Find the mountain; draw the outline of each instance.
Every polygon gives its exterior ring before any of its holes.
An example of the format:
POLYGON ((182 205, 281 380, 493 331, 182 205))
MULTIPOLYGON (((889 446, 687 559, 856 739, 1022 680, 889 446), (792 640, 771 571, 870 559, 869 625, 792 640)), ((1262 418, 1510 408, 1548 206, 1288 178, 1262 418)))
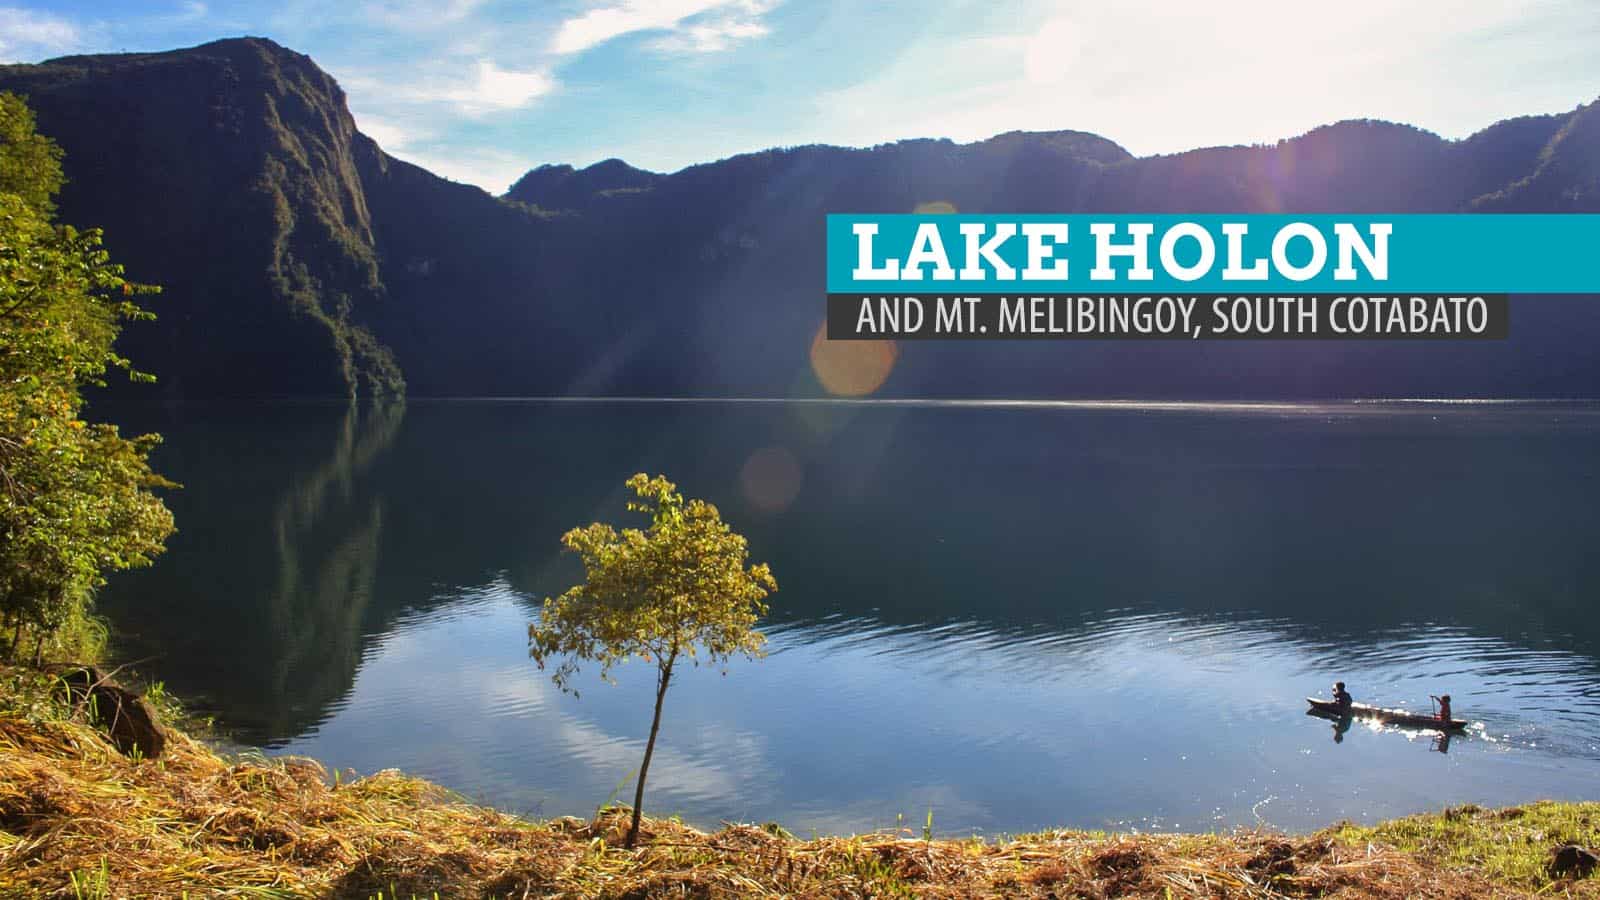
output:
POLYGON ((282 394, 397 390, 403 383, 393 358, 361 323, 362 313, 383 296, 382 277, 357 159, 379 152, 356 130, 338 85, 307 58, 263 41, 227 41, 175 53, 75 57, 0 69, 0 84, 31 99, 42 132, 55 138, 71 157, 60 207, 64 221, 105 227, 110 248, 136 278, 165 285, 158 328, 130 328, 123 349, 163 372, 167 391, 199 393, 269 385, 282 394))
POLYGON ((1477 199, 1473 207, 1480 211, 1515 212, 1536 210, 1551 212, 1593 212, 1600 209, 1600 148, 1600 101, 1589 105, 1562 119, 1558 130, 1543 144, 1531 172, 1504 182, 1502 187, 1477 199))
POLYGON ((620 159, 611 158, 579 170, 567 164, 543 165, 528 172, 512 186, 505 196, 509 199, 552 210, 583 208, 602 195, 646 191, 660 181, 663 175, 634 168, 620 159))
MULTIPOLYGON (((0 88, 27 95, 43 130, 63 145, 70 182, 59 203, 65 221, 105 227, 108 247, 136 278, 165 285, 155 324, 129 327, 121 349, 163 378, 158 390, 171 402, 221 395, 471 394, 796 396, 825 394, 809 358, 822 315, 823 216, 830 211, 901 212, 925 207, 978 212, 1339 212, 1600 211, 1600 105, 1497 123, 1459 142, 1386 121, 1342 121, 1272 145, 1221 147, 1141 159, 1102 137, 1075 131, 1013 132, 975 143, 915 139, 861 149, 809 146, 754 152, 661 175, 613 159, 582 169, 552 164, 532 169, 502 198, 444 179, 389 155, 357 130, 339 86, 308 58, 260 38, 239 38, 166 53, 73 57, 0 68, 0 88)), ((884 396, 1251 398, 1350 396, 1600 396, 1600 305, 1582 297, 1517 299, 1510 341, 1425 343, 1131 342, 906 343, 897 350, 884 396)))

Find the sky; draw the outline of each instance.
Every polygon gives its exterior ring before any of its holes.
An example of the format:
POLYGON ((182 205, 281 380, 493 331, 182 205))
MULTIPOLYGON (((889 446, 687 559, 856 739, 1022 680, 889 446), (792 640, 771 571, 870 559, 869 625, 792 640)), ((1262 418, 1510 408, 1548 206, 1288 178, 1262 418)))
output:
POLYGON ((0 60, 28 63, 66 54, 166 50, 239 35, 264 36, 310 56, 342 83, 359 127, 391 154, 498 194, 526 170, 549 162, 581 166, 612 157, 659 172, 768 147, 818 143, 864 146, 916 136, 975 141, 1006 131, 1071 129, 1095 132, 1141 156, 1217 145, 1275 141, 1347 117, 1401 120, 1456 139, 1509 116, 1566 111, 1600 97, 1600 15, 1593 0, 1346 2, 1322 5, 1270 2, 955 0, 585 0, 529 3, 493 0, 68 0, 8 5, 0 0, 0 60))

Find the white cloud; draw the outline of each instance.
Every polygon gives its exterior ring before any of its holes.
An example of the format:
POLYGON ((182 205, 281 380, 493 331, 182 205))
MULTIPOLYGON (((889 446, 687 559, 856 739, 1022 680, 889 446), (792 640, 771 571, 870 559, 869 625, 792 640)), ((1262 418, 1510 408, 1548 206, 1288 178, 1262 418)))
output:
POLYGON ((380 140, 380 145, 394 156, 419 166, 434 174, 459 182, 477 186, 494 195, 503 194, 512 184, 532 167, 526 158, 512 153, 490 149, 453 147, 430 145, 413 149, 405 145, 392 150, 380 140))
POLYGON ((1100 133, 1139 154, 1284 138, 1343 118, 1370 117, 1409 122, 1456 138, 1510 115, 1563 110, 1596 89, 1581 84, 1600 25, 1579 3, 1533 8, 1506 0, 1467 3, 1426 0, 1406 4, 1353 0, 1314 30, 1270 0, 1242 0, 1224 8, 1127 0, 1060 8, 1007 34, 911 45, 866 81, 817 96, 824 133, 811 132, 803 137, 859 144, 917 136, 981 139, 1008 130, 1080 129, 1100 133))
MULTIPOLYGON (((545 679, 529 677, 524 666, 462 678, 459 691, 450 695, 480 698, 483 718, 490 719, 514 708, 521 717, 538 723, 539 741, 552 751, 583 765, 578 768, 591 773, 628 773, 637 769, 644 742, 605 731, 601 726, 580 720, 565 710, 564 699, 545 679)), ((685 797, 714 797, 731 806, 757 782, 771 780, 769 756, 763 739, 738 732, 727 722, 700 722, 697 731, 700 754, 685 753, 681 745, 657 746, 650 768, 656 793, 685 797)))
POLYGON ((1029 81, 1038 84, 1059 83, 1070 74, 1083 49, 1084 41, 1080 30, 1071 22, 1061 18, 1046 23, 1034 36, 1023 41, 1023 63, 1025 75, 1029 81))
POLYGON ((763 23, 755 20, 725 19, 716 21, 686 26, 658 40, 654 45, 657 49, 668 52, 686 52, 697 53, 720 52, 740 41, 762 37, 770 33, 770 29, 763 23))
POLYGON ((441 128, 449 128, 421 108, 394 115, 383 115, 354 111, 358 129, 377 143, 381 149, 390 155, 419 166, 437 175, 459 182, 477 186, 492 194, 502 194, 532 166, 523 156, 487 147, 463 147, 441 140, 441 128))
POLYGON ((404 30, 431 29, 463 21, 468 18, 483 5, 483 0, 399 0, 374 0, 361 6, 361 15, 373 24, 404 30))
POLYGON ((396 83, 393 77, 364 72, 346 74, 339 79, 347 91, 393 103, 448 105, 454 112, 469 116, 478 116, 521 108, 555 89, 557 83, 546 72, 539 70, 516 70, 502 68, 491 59, 481 58, 473 63, 470 73, 429 74, 410 84, 396 83))
POLYGON ((360 131, 377 142, 382 149, 392 154, 397 153, 412 145, 428 141, 435 135, 430 131, 420 131, 388 118, 363 113, 356 115, 357 126, 360 131))
POLYGON ((477 61, 475 77, 464 84, 448 89, 441 95, 445 100, 456 104, 469 113, 491 112, 519 108, 554 89, 555 83, 546 73, 539 71, 522 71, 502 69, 489 59, 481 59, 477 61))
POLYGON ((82 30, 69 20, 46 13, 15 7, 0 7, 0 58, 9 61, 33 61, 44 57, 77 49, 83 42, 82 30))
POLYGON ((629 0, 618 5, 595 8, 561 23, 551 44, 551 52, 561 55, 578 53, 627 34, 648 31, 673 31, 656 45, 661 49, 705 52, 725 49, 738 41, 764 36, 770 31, 760 18, 774 6, 766 0, 629 0))
POLYGON ((206 17, 209 13, 209 8, 207 4, 198 0, 188 0, 182 3, 178 14, 171 19, 176 23, 185 23, 197 21, 206 17))

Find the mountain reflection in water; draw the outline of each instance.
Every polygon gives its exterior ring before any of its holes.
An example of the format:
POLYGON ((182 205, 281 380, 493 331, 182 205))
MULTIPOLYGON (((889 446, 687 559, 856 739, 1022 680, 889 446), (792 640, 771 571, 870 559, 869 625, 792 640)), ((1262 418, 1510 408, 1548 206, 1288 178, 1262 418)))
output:
POLYGON ((245 741, 364 771, 399 765, 480 798, 545 814, 588 814, 634 771, 648 724, 648 671, 564 697, 525 659, 525 626, 540 601, 580 574, 558 551, 561 531, 597 518, 624 518, 622 480, 635 471, 661 472, 717 504, 777 574, 767 661, 686 677, 669 699, 651 787, 657 808, 708 825, 723 819, 777 819, 792 828, 851 832, 933 812, 940 831, 1013 830, 1066 824, 1188 828, 1258 821, 1294 828, 1460 803, 1581 795, 1600 773, 1600 627, 1589 613, 1599 587, 1600 407, 1581 404, 1064 405, 413 401, 407 405, 238 407, 131 423, 167 433, 158 464, 187 487, 170 498, 182 530, 156 568, 116 580, 102 601, 134 657, 245 741), (1425 737, 1353 727, 1339 744, 1303 704, 1339 677, 1362 701, 1427 710, 1429 693, 1451 692, 1459 714, 1482 724, 1438 755, 1425 737))

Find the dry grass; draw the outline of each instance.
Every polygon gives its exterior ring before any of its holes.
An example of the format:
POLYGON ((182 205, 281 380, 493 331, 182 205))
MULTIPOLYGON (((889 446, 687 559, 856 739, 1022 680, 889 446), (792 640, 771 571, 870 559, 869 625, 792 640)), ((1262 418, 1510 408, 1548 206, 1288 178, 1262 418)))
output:
MULTIPOLYGON (((1120 836, 1049 831, 999 842, 935 840, 886 833, 804 841, 761 827, 737 825, 709 834, 667 821, 647 820, 641 848, 630 852, 618 847, 627 819, 612 809, 592 823, 569 818, 536 824, 467 803, 428 783, 390 771, 332 786, 320 766, 305 760, 231 760, 176 732, 162 760, 135 761, 122 757, 93 729, 73 722, 20 714, 0 703, 0 897, 295 896, 379 897, 984 897, 1481 897, 1578 894, 1600 898, 1595 881, 1549 883, 1524 868, 1480 865, 1453 852, 1466 838, 1409 824, 1387 842, 1381 830, 1338 828, 1305 838, 1246 832, 1228 835, 1120 836), (1426 832, 1436 843, 1430 847, 1401 838, 1426 832)), ((1505 814, 1476 820, 1490 845, 1496 824, 1520 821, 1505 814)))

